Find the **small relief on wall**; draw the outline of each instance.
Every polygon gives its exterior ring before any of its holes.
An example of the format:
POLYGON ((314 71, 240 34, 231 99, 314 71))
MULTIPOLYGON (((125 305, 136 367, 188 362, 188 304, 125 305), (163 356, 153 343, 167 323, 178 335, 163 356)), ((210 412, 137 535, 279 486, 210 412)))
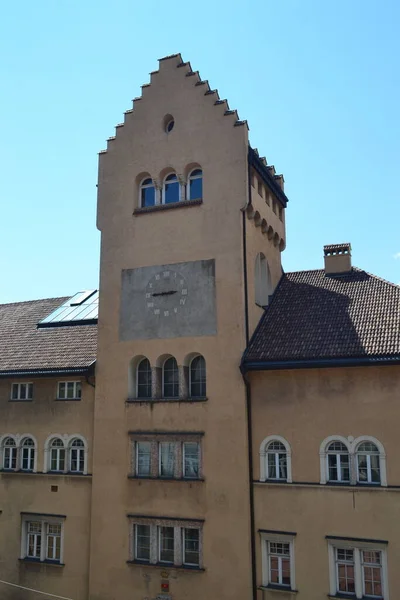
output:
POLYGON ((215 297, 215 260, 206 260, 122 270, 122 283, 120 317, 120 339, 124 341, 136 339, 147 339, 192 336, 215 335, 217 331, 215 297))

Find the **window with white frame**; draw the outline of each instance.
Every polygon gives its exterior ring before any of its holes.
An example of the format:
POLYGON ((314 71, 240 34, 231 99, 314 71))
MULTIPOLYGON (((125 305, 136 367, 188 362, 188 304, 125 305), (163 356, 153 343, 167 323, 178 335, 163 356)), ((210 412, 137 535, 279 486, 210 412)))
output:
POLYGON ((1 444, 1 453, 2 457, 1 462, 1 467, 3 470, 14 471, 22 470, 21 471, 31 472, 35 471, 36 443, 30 436, 17 436, 5 435, 1 444))
POLYGON ((291 463, 291 449, 289 443, 282 436, 274 435, 264 439, 260 447, 260 481, 283 482, 292 482, 291 463))
POLYGON ((132 465, 134 477, 194 480, 201 479, 201 434, 144 434, 131 432, 133 455, 132 465))
POLYGON ((156 191, 154 183, 151 178, 147 177, 141 183, 139 187, 140 205, 141 208, 147 207, 154 206, 156 202, 156 191))
POLYGON ((355 439, 352 437, 346 438, 342 436, 331 436, 323 441, 320 448, 321 484, 334 483, 356 485, 387 485, 386 472, 386 455, 383 446, 377 439, 370 436, 361 436, 355 439))
POLYGON ((162 369, 162 392, 163 398, 179 398, 179 371, 176 359, 174 357, 170 357, 164 361, 162 369))
POLYGON ((22 440, 20 448, 20 467, 22 471, 30 471, 28 472, 34 471, 35 463, 35 441, 31 438, 27 437, 22 440))
POLYGON ((46 467, 47 471, 54 473, 87 474, 87 453, 88 455, 87 445, 83 438, 72 435, 60 437, 56 436, 51 438, 46 444, 45 448, 46 458, 46 467))
POLYGON ((62 382, 58 382, 58 388, 57 399, 62 400, 76 400, 81 399, 81 381, 64 381, 62 382))
POLYGON ((194 357, 190 363, 189 372, 189 396, 192 398, 206 398, 206 365, 204 357, 199 355, 194 357))
POLYGON ((181 197, 181 186, 177 176, 175 173, 171 173, 165 177, 163 185, 162 196, 162 203, 167 204, 176 203, 180 201, 181 197))
POLYGON ((294 550, 294 545, 295 533, 276 532, 267 530, 260 530, 262 549, 262 573, 263 587, 267 587, 290 590, 295 590, 294 550))
POLYGON ((202 199, 203 195, 203 173, 201 169, 197 168, 190 172, 188 179, 187 192, 187 199, 190 200, 202 199))
POLYGON ((22 518, 21 558, 27 560, 56 563, 59 564, 63 563, 63 538, 64 518, 39 515, 29 515, 25 514, 22 518))
POLYGON ((2 468, 5 470, 17 470, 17 463, 18 465, 17 456, 18 450, 16 442, 12 437, 6 437, 2 443, 2 447, 3 461, 2 468))
POLYGON ((30 383, 12 383, 11 390, 11 400, 32 400, 33 396, 33 383, 29 382, 30 383))
POLYGON ((202 568, 202 521, 196 521, 173 519, 136 517, 131 516, 132 534, 132 543, 131 560, 135 562, 193 568, 202 568))
POLYGON ((348 538, 335 538, 327 535, 329 555, 330 587, 330 595, 334 596, 338 595, 351 596, 358 599, 373 598, 384 600, 388 598, 388 589, 387 566, 386 543, 380 541, 374 542, 370 540, 352 540, 348 538))
POLYGON ((152 374, 150 362, 147 358, 143 358, 139 363, 137 367, 136 374, 136 394, 137 398, 152 398, 152 374))

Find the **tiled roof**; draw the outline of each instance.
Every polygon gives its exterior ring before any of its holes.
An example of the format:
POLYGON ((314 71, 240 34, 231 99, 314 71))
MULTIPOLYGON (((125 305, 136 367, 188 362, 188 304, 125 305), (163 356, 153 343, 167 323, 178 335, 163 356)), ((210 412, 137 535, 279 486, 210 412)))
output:
POLYGON ((400 359, 400 287, 354 267, 351 272, 337 276, 325 276, 324 270, 304 271, 289 273, 283 276, 251 340, 243 358, 243 364, 256 369, 256 363, 265 363, 265 368, 272 368, 272 363, 348 359, 391 361, 400 359))
POLYGON ((69 298, 54 298, 48 299, 0 305, 0 376, 17 372, 72 370, 86 369, 96 360, 97 335, 97 325, 72 326, 37 329, 37 323, 69 298))

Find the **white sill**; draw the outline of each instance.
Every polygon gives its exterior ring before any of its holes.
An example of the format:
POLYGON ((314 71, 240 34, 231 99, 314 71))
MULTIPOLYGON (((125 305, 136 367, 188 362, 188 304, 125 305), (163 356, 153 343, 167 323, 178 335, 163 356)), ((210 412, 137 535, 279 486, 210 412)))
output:
POLYGON ((277 587, 265 586, 259 586, 258 589, 265 591, 272 592, 276 592, 279 594, 296 595, 298 592, 298 590, 295 590, 283 587, 281 588, 277 587))

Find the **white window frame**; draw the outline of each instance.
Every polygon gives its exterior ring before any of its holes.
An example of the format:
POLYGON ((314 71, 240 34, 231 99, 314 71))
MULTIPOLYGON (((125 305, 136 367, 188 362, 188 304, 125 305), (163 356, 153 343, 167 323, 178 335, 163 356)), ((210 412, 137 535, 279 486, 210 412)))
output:
POLYGON ((200 441, 181 441, 182 451, 182 479, 186 480, 195 481, 201 479, 201 445, 200 441), (185 461, 186 457, 185 446, 187 444, 196 444, 198 451, 198 477, 190 477, 185 475, 185 461))
POLYGON ((353 486, 358 485, 363 487, 367 486, 374 487, 387 487, 386 454, 383 444, 374 437, 365 435, 360 436, 355 439, 351 436, 347 438, 340 435, 333 435, 324 439, 320 446, 320 483, 324 485, 329 484, 337 485, 337 482, 330 482, 329 478, 327 452, 330 443, 335 441, 342 442, 349 450, 350 482, 344 482, 340 485, 349 485, 353 486), (357 448, 363 442, 370 442, 376 445, 379 451, 380 483, 374 483, 370 482, 364 483, 359 483, 358 478, 358 465, 357 448))
POLYGON ((144 440, 137 439, 132 443, 134 444, 135 460, 135 476, 139 478, 147 478, 152 476, 152 442, 146 439, 144 440), (150 457, 149 474, 145 475, 139 473, 139 454, 138 447, 140 443, 145 443, 150 445, 150 457))
POLYGON ((12 382, 11 386, 10 395, 10 401, 16 401, 14 402, 21 401, 29 401, 33 400, 33 382, 12 382), (31 389, 31 394, 28 393, 28 397, 24 398, 21 398, 21 386, 24 385, 28 386, 27 388, 27 392, 31 389), (17 386, 17 398, 13 398, 13 392, 14 386, 17 386))
POLYGON ((272 435, 265 438, 261 443, 259 452, 260 456, 260 480, 261 482, 288 483, 292 483, 291 447, 289 443, 286 439, 279 435, 272 435), (286 450, 287 462, 287 478, 278 480, 274 479, 267 479, 268 466, 267 449, 270 443, 275 441, 283 444, 286 450))
MULTIPOLYGON (((187 200, 191 200, 190 193, 190 183, 192 180, 201 179, 203 180, 203 169, 200 167, 194 167, 189 173, 187 179, 187 200), (192 176, 192 172, 193 173, 198 170, 202 171, 201 172, 201 175, 192 176)), ((203 181, 202 184, 203 186, 203 181)))
POLYGON ((32 514, 22 514, 21 541, 20 559, 35 562, 45 562, 51 564, 59 564, 63 565, 64 553, 64 525, 65 517, 47 516, 32 513, 32 514), (28 522, 41 522, 41 541, 40 558, 37 559, 28 557, 28 522), (60 559, 50 559, 47 557, 48 551, 48 536, 49 538, 48 527, 49 524, 56 524, 61 526, 60 547, 60 559))
POLYGON ((19 445, 19 469, 24 472, 36 472, 37 458, 37 445, 36 440, 32 437, 34 436, 26 435, 21 437, 19 445), (23 459, 24 448, 28 448, 29 452, 28 451, 29 457, 29 461, 32 462, 32 458, 31 455, 33 450, 33 464, 32 469, 23 469, 23 459), (24 446, 24 444, 27 440, 31 440, 33 442, 33 446, 24 446))
POLYGON ((174 203, 170 203, 172 204, 176 204, 181 201, 184 198, 182 188, 182 184, 178 175, 175 171, 169 171, 165 176, 163 180, 162 188, 161 193, 161 204, 166 204, 165 200, 166 190, 167 178, 172 175, 176 175, 176 181, 178 185, 178 202, 174 203))
POLYGON ((354 565, 355 587, 355 593, 353 597, 358 600, 370 597, 385 600, 389 600, 388 570, 387 567, 387 545, 380 542, 357 540, 334 538, 328 538, 329 575, 330 585, 330 596, 335 596, 339 594, 338 589, 339 584, 338 579, 336 560, 336 549, 350 549, 354 551, 354 565), (362 568, 362 551, 379 551, 381 555, 382 583, 383 593, 382 597, 364 595, 364 578, 362 568))
POLYGON ((64 401, 73 400, 81 400, 82 398, 82 382, 79 380, 73 380, 75 381, 68 380, 64 380, 62 381, 58 381, 57 384, 57 400, 66 400, 64 401), (74 384, 74 396, 70 398, 68 398, 67 393, 67 388, 68 384, 72 384, 70 383, 74 384), (60 396, 60 385, 61 385, 64 384, 65 386, 65 397, 60 396), (77 388, 78 384, 80 387, 80 394, 78 397, 77 392, 77 388))
POLYGON ((138 206, 143 209, 142 200, 142 189, 146 189, 152 187, 154 187, 154 206, 158 204, 157 199, 157 187, 154 181, 150 175, 144 177, 143 178, 140 182, 139 187, 139 199, 138 206), (152 183, 144 185, 144 182, 149 179, 150 179, 152 183))
MULTIPOLYGON (((47 439, 44 446, 44 473, 49 472, 62 475, 67 474, 79 476, 87 475, 88 471, 88 441, 81 435, 76 433, 71 435, 65 434, 51 434, 47 439), (51 466, 51 444, 55 439, 59 439, 63 442, 65 453, 65 459, 64 470, 56 471, 52 471, 51 466), (84 471, 70 471, 71 459, 71 443, 78 438, 84 445, 83 449, 84 453, 84 471)), ((60 450, 62 449, 60 445, 60 450)))
POLYGON ((266 588, 279 589, 290 591, 296 591, 295 572, 295 550, 294 546, 296 534, 291 533, 268 531, 260 531, 261 543, 262 571, 262 586, 266 588), (284 585, 279 585, 271 582, 270 569, 269 542, 289 544, 290 576, 291 581, 290 586, 284 585))
MULTIPOLYGON (((18 470, 19 466, 18 439, 13 434, 7 434, 1 437, 1 470, 8 472, 14 472, 18 470), (12 439, 16 446, 7 446, 7 448, 12 448, 15 454, 15 467, 7 468, 5 466, 5 462, 6 458, 5 453, 6 446, 5 443, 8 439, 12 439)), ((12 458, 11 463, 14 462, 12 458)))
POLYGON ((166 568, 180 567, 188 569, 203 569, 203 521, 190 520, 183 522, 178 519, 173 519, 137 517, 132 516, 130 519, 130 561, 148 565, 163 566, 166 568), (199 532, 199 565, 184 563, 184 529, 197 529, 199 532), (173 563, 165 562, 160 562, 160 545, 161 527, 171 527, 174 531, 174 556, 173 563), (137 530, 136 525, 148 525, 150 528, 150 560, 137 559, 137 538, 136 534, 137 530))
POLYGON ((202 396, 193 396, 192 393, 192 365, 193 361, 199 358, 202 358, 204 362, 205 380, 206 394, 207 394, 207 369, 206 362, 204 356, 200 354, 196 354, 190 361, 189 366, 189 384, 188 397, 191 398, 203 398, 207 395, 202 396))
POLYGON ((203 480, 202 469, 203 469, 202 460, 202 433, 193 433, 189 435, 178 433, 176 435, 156 434, 141 435, 139 432, 130 432, 131 450, 131 472, 129 476, 133 478, 144 479, 149 478, 161 480, 169 480, 171 479, 192 482, 203 480), (192 477, 185 475, 185 444, 197 444, 198 452, 198 477, 192 477), (166 443, 173 445, 174 465, 173 476, 161 476, 161 444, 166 443), (139 456, 138 451, 138 443, 150 443, 150 472, 147 476, 139 474, 138 465, 139 456))

